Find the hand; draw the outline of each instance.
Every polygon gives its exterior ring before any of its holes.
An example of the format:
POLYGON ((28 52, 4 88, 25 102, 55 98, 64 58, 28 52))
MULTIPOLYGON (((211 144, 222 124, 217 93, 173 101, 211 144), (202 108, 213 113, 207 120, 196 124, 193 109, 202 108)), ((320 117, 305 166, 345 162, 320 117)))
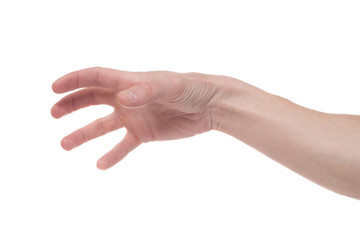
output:
POLYGON ((98 160, 97 165, 98 169, 107 169, 114 165, 142 143, 159 140, 168 140, 188 137, 211 130, 213 126, 212 111, 220 88, 216 85, 216 76, 193 73, 182 74, 162 71, 156 72, 128 72, 96 67, 73 72, 66 75, 55 81, 52 87, 55 93, 64 93, 75 89, 84 88, 66 96, 53 106, 51 113, 54 118, 59 118, 76 110, 93 105, 104 104, 112 106, 115 110, 109 115, 99 119, 63 138, 60 145, 66 150, 70 150, 90 140, 123 127, 127 128, 127 133, 120 143, 98 160))

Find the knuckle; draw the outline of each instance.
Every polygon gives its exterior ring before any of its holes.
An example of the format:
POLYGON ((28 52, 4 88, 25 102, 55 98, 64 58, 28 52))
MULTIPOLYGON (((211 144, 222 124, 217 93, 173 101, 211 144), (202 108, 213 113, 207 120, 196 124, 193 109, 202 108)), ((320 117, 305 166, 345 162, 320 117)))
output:
POLYGON ((102 135, 106 134, 107 133, 107 129, 104 122, 100 120, 96 123, 96 128, 99 134, 102 135))
POLYGON ((91 91, 89 93, 88 102, 89 100, 89 105, 94 105, 95 101, 94 97, 95 99, 94 93, 95 92, 91 91))
POLYGON ((100 81, 101 76, 101 72, 102 73, 104 69, 103 67, 95 66, 96 67, 91 67, 90 70, 93 75, 92 80, 92 85, 94 86, 98 86, 100 81))
POLYGON ((101 69, 98 67, 97 67, 95 72, 94 81, 93 85, 96 86, 98 86, 100 81, 100 79, 101 69))
POLYGON ((79 132, 79 137, 81 140, 81 142, 85 142, 87 139, 87 137, 84 131, 83 130, 79 130, 78 134, 79 132))
POLYGON ((127 142, 123 142, 122 145, 122 155, 125 156, 129 154, 130 150, 130 148, 127 142))
POLYGON ((78 89, 80 86, 80 79, 79 72, 77 71, 75 72, 74 73, 74 78, 75 80, 74 85, 75 83, 74 89, 78 89))
POLYGON ((174 74, 172 78, 171 84, 173 87, 173 92, 171 93, 173 96, 176 95, 180 95, 185 89, 186 83, 185 85, 186 79, 186 75, 182 74, 174 74))
POLYGON ((120 159, 120 157, 117 151, 115 150, 113 150, 109 152, 108 151, 108 155, 110 155, 109 160, 109 162, 113 164, 119 161, 120 159))
POLYGON ((76 101, 73 95, 70 95, 68 103, 70 106, 71 111, 75 111, 77 110, 76 101))

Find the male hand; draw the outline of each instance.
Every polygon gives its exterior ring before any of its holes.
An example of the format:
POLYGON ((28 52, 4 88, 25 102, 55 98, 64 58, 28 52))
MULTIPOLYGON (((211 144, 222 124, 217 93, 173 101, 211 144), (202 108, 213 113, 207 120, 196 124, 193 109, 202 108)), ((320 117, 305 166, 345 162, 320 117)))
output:
POLYGON ((98 160, 97 165, 99 169, 107 169, 117 163, 133 150, 141 144, 151 141, 176 139, 188 137, 211 130, 215 124, 212 118, 212 113, 217 96, 221 92, 216 83, 216 76, 193 73, 182 74, 162 71, 154 72, 129 72, 96 67, 70 73, 60 78, 54 82, 52 88, 55 93, 64 93, 77 89, 82 89, 68 95, 63 98, 53 106, 51 113, 54 118, 58 118, 82 108, 93 105, 104 104, 112 106, 115 110, 109 115, 99 119, 63 138, 60 145, 66 150, 70 150, 90 140, 125 126, 127 133, 120 143, 98 160))

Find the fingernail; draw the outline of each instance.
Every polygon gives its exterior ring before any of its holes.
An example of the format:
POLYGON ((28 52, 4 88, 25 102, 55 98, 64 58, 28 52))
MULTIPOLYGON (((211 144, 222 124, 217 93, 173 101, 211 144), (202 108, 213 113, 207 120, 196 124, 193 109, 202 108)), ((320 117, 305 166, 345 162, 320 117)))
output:
POLYGON ((119 97, 120 99, 125 101, 126 102, 134 102, 136 99, 136 95, 131 91, 128 91, 120 93, 119 97))
POLYGON ((127 93, 129 97, 129 101, 135 101, 136 99, 136 95, 131 91, 127 91, 127 93))

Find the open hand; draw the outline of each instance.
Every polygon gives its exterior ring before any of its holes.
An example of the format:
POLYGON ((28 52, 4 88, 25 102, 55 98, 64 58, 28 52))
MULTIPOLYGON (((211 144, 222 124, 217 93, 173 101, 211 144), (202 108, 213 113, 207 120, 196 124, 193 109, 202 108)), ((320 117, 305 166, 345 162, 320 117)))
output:
POLYGON ((188 137, 211 130, 214 126, 212 115, 213 107, 221 90, 216 83, 217 77, 196 73, 188 73, 182 74, 164 71, 152 72, 128 72, 111 69, 95 67, 69 73, 54 82, 52 88, 55 93, 63 93, 77 89, 84 88, 64 97, 52 107, 51 113, 54 118, 59 118, 76 110, 93 105, 104 104, 112 106, 115 110, 109 115, 99 119, 63 138, 60 145, 66 150, 70 150, 90 140, 123 127, 127 128, 127 133, 120 143, 98 160, 97 166, 100 170, 109 168, 121 160, 130 152, 143 143, 151 141, 176 139, 188 137))

